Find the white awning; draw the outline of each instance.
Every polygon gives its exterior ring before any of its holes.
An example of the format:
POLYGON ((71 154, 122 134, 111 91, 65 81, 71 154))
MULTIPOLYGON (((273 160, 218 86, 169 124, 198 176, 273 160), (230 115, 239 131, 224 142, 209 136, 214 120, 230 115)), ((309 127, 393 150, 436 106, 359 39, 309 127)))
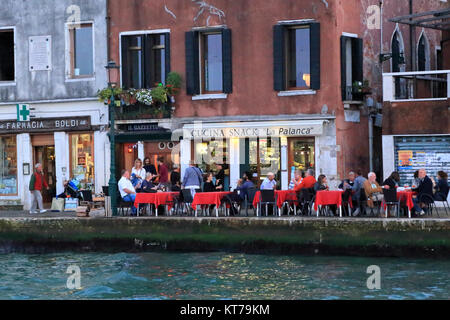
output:
POLYGON ((255 122, 239 122, 217 123, 207 123, 201 122, 183 125, 183 136, 185 139, 236 138, 261 137, 282 137, 305 136, 318 136, 323 134, 323 124, 325 120, 298 120, 294 121, 277 121, 255 122))

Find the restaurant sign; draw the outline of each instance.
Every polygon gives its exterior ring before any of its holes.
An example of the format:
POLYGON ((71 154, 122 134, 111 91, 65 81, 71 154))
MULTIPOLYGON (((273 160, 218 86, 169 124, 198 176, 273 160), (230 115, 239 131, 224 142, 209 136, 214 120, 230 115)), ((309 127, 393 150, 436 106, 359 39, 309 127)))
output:
POLYGON ((0 133, 25 133, 63 131, 89 131, 92 129, 90 116, 84 116, 82 117, 58 118, 34 118, 29 121, 25 122, 14 120, 0 121, 0 133))
POLYGON ((304 125, 271 126, 239 127, 226 127, 218 128, 192 127, 194 128, 185 127, 183 133, 185 138, 191 139, 214 138, 236 138, 259 137, 306 136, 313 136, 322 135, 323 131, 323 127, 322 124, 308 124, 304 125))

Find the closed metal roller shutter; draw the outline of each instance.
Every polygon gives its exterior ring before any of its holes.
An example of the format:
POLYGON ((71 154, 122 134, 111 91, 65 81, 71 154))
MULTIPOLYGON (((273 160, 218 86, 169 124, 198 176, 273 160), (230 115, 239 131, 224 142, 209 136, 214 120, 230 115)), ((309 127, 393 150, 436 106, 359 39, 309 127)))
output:
POLYGON ((399 172, 401 180, 401 185, 407 184, 411 185, 411 181, 415 171, 424 168, 427 170, 427 175, 436 179, 436 173, 441 170, 450 173, 450 136, 425 136, 409 137, 395 137, 395 162, 396 170, 399 172))

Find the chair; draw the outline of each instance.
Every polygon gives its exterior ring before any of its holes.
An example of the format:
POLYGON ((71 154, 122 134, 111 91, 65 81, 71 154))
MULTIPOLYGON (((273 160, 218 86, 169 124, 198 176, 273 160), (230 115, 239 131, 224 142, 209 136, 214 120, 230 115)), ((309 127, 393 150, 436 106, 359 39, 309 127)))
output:
POLYGON ((109 196, 109 186, 102 186, 102 191, 105 196, 109 196))
POLYGON ((116 196, 118 208, 123 216, 128 215, 130 210, 131 210, 132 206, 134 206, 134 202, 130 202, 124 201, 119 191, 118 191, 116 196), (124 209, 126 209, 126 213, 124 213, 124 209))
MULTIPOLYGON (((437 198, 435 196, 434 199, 435 204, 437 202, 442 202, 443 206, 445 210, 446 215, 450 215, 449 214, 447 211, 447 207, 448 208, 450 212, 450 206, 447 200, 448 196, 448 192, 445 196, 444 200, 435 199, 437 198)), ((437 209, 436 210, 437 212, 437 209)))
MULTIPOLYGON (((246 212, 246 216, 248 217, 248 207, 253 205, 254 198, 256 194, 257 190, 256 188, 248 188, 247 191, 244 201, 244 204, 246 212)), ((255 217, 256 216, 255 209, 254 207, 253 209, 255 217)))
POLYGON ((183 207, 184 205, 184 208, 187 208, 187 212, 189 213, 189 211, 193 210, 191 206, 193 199, 190 189, 183 189, 181 192, 180 202, 183 207))
POLYGON ((86 205, 92 207, 94 203, 93 204, 92 192, 89 190, 81 190, 80 192, 81 198, 80 205, 86 205))
POLYGON ((383 187, 383 197, 384 197, 383 201, 386 206, 385 213, 387 219, 388 205, 395 206, 397 209, 397 217, 399 217, 400 207, 400 202, 397 198, 397 191, 395 188, 385 189, 383 187))
POLYGON ((312 209, 313 204, 315 199, 314 189, 312 188, 302 188, 298 194, 297 195, 300 208, 302 215, 311 215, 312 209))
POLYGON ((351 189, 347 189, 343 192, 342 197, 342 203, 343 215, 347 214, 347 216, 350 216, 351 214, 350 201, 352 193, 352 191, 351 189))
POLYGON ((434 198, 431 195, 427 194, 421 194, 418 199, 419 203, 424 203, 426 207, 425 208, 428 215, 432 216, 433 212, 433 208, 434 208, 439 218, 439 215, 435 202, 434 198))
POLYGON ((265 209, 266 215, 267 217, 268 215, 268 205, 272 205, 274 211, 273 213, 275 216, 276 204, 276 200, 275 191, 273 190, 261 190, 260 193, 260 197, 259 206, 262 217, 262 205, 265 205, 266 211, 265 209))

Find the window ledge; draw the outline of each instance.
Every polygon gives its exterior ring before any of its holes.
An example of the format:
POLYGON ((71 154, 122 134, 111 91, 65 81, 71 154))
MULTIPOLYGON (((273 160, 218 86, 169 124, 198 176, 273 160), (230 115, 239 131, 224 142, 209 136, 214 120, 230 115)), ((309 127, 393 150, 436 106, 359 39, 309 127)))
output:
POLYGON ((14 81, 0 81, 0 87, 5 86, 16 86, 16 82, 14 81))
POLYGON ((223 99, 227 99, 227 94, 223 93, 218 93, 220 94, 202 94, 193 96, 192 99, 193 101, 198 100, 208 100, 223 99))
POLYGON ((65 82, 72 82, 89 81, 95 81, 95 77, 88 77, 84 78, 67 78, 66 77, 65 82))
POLYGON ((289 91, 282 91, 278 92, 278 96, 282 97, 285 96, 291 96, 308 95, 315 95, 317 91, 313 90, 291 90, 289 91))

